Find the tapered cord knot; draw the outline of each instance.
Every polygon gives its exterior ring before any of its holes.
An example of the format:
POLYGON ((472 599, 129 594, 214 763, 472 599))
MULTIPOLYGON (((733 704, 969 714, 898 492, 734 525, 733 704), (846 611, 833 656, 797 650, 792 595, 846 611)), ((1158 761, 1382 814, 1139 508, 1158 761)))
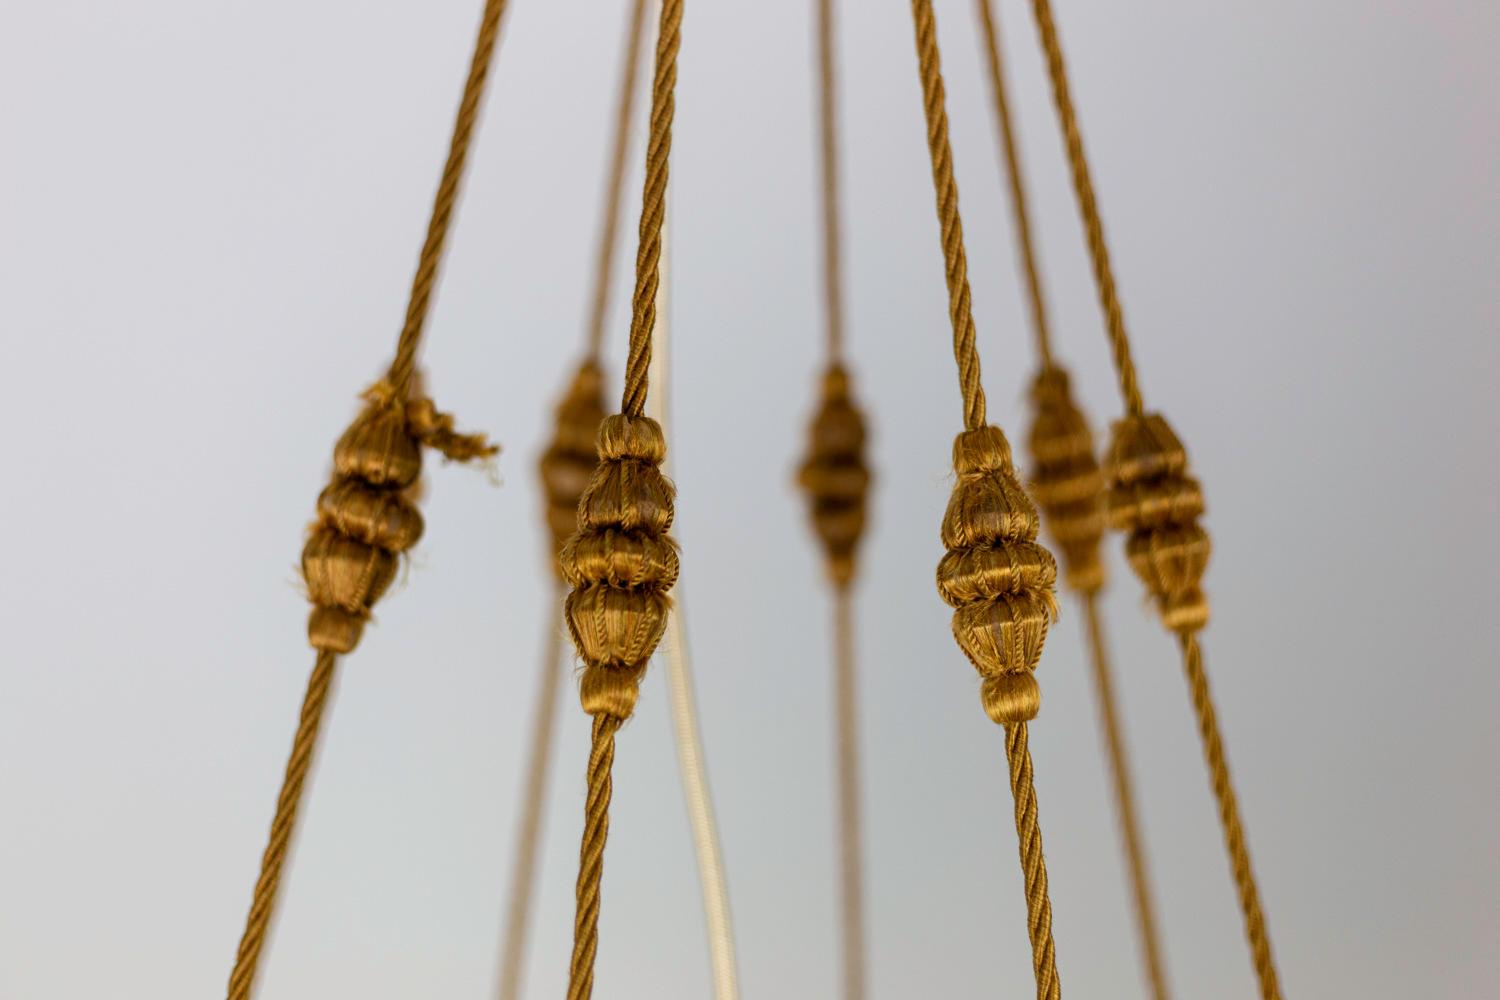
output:
POLYGON ((1163 416, 1154 413, 1128 417, 1115 424, 1106 464, 1108 487, 1108 518, 1111 527, 1127 534, 1126 551, 1131 565, 1157 603, 1164 624, 1173 631, 1191 633, 1207 625, 1210 607, 1200 585, 1212 550, 1209 536, 1198 521, 1205 508, 1201 487, 1187 472, 1187 454, 1163 416))
POLYGON ((864 459, 866 432, 863 415, 852 397, 849 376, 842 366, 833 362, 824 375, 820 404, 810 427, 808 453, 799 470, 799 483, 807 494, 813 527, 824 547, 827 571, 834 583, 842 587, 850 582, 856 569, 856 551, 865 526, 866 501, 871 475, 864 459))
POLYGON ((302 572, 313 607, 308 624, 309 642, 318 650, 343 654, 356 647, 371 609, 396 577, 399 556, 415 545, 423 533, 423 521, 413 497, 422 469, 422 445, 427 445, 460 462, 492 456, 499 450, 482 436, 456 434, 452 417, 438 412, 429 398, 400 400, 387 382, 378 383, 364 394, 365 406, 335 445, 333 479, 318 498, 317 517, 301 556, 302 572))
POLYGON ((942 598, 955 609, 951 626, 957 643, 984 679, 980 695, 987 713, 995 723, 1007 725, 1036 718, 1040 705, 1040 692, 1033 675, 1049 626, 1057 611, 1054 593, 1057 571, 1053 556, 1036 541, 1040 524, 1037 511, 1017 479, 1008 442, 998 427, 986 426, 958 434, 952 451, 957 479, 942 523, 942 540, 947 551, 937 567, 937 585, 942 598))
POLYGON ((1106 578, 1099 545, 1105 530, 1104 481, 1087 419, 1072 399, 1067 372, 1053 365, 1039 372, 1032 386, 1034 417, 1029 437, 1032 466, 1032 493, 1043 512, 1048 533, 1058 548, 1070 587, 1085 593, 1100 590, 1106 578))
POLYGON ((579 692, 585 712, 625 720, 632 715, 648 660, 663 635, 670 606, 669 592, 676 581, 680 567, 675 540, 668 534, 673 518, 675 489, 659 468, 667 450, 660 425, 650 418, 617 414, 606 417, 598 426, 597 447, 598 462, 577 506, 577 530, 564 546, 558 564, 572 588, 565 605, 567 625, 584 665, 579 692))
POLYGON ((602 371, 594 361, 588 359, 580 366, 556 411, 554 435, 538 463, 547 507, 546 515, 553 542, 553 565, 560 576, 562 572, 558 558, 567 540, 576 532, 579 501, 598 462, 597 441, 600 424, 606 416, 602 371))

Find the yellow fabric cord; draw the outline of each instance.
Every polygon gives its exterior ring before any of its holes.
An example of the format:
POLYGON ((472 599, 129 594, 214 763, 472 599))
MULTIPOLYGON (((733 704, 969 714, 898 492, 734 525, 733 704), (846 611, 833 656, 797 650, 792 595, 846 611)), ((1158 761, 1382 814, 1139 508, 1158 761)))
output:
POLYGON ((1281 996, 1279 981, 1239 811, 1198 642, 1193 632, 1180 633, 1185 672, 1200 733, 1203 750, 1217 804, 1226 848, 1230 861, 1262 1000, 1278 1000, 1281 996))
POLYGON ((546 616, 547 633, 533 714, 532 732, 527 761, 525 790, 512 871, 510 897, 506 912, 499 989, 500 1000, 518 1000, 522 983, 542 821, 544 812, 559 689, 564 671, 563 656, 563 634, 558 625, 562 607, 563 592, 560 583, 554 585, 551 613, 546 616))
POLYGON ((1006 747, 1028 916, 1028 930, 1033 952, 1033 963, 1038 1000, 1059 1000, 1061 994, 1057 971, 1052 926, 1052 914, 1032 770, 1032 761, 1028 745, 1028 722, 1021 721, 1005 726, 1006 747))
POLYGON ((414 277, 405 319, 394 358, 386 378, 402 396, 415 372, 415 361, 447 237, 455 211, 464 170, 507 0, 486 0, 445 163, 441 175, 426 235, 414 277))
POLYGON ((1170 994, 1158 933, 1150 882, 1136 810, 1133 788, 1113 686, 1112 675, 1095 592, 1083 592, 1082 596, 1102 734, 1109 761, 1120 835, 1126 858, 1141 951, 1151 995, 1156 1000, 1167 1000, 1170 994))
POLYGON ((395 354, 388 375, 365 393, 366 405, 335 446, 333 480, 318 499, 318 517, 302 553, 302 572, 313 607, 308 624, 309 642, 318 650, 245 927, 227 988, 227 1000, 250 1000, 260 959, 337 657, 356 647, 373 607, 395 578, 401 555, 417 543, 424 526, 415 502, 424 445, 458 462, 489 458, 499 450, 482 436, 457 433, 453 418, 437 410, 418 382, 415 359, 453 212, 506 2, 486 0, 451 140, 395 354))
POLYGON ((1098 296, 1105 318, 1121 392, 1129 414, 1141 414, 1143 406, 1105 237, 1101 218, 1071 94, 1059 39, 1049 0, 1033 0, 1033 8, 1070 168, 1076 198, 1092 263, 1098 296))
POLYGON ((834 694, 838 772, 844 991, 847 1000, 859 1000, 864 997, 866 972, 859 767, 857 698, 852 597, 849 586, 836 586, 834 596, 834 694))
POLYGON ((833 606, 833 689, 838 797, 839 861, 844 998, 860 1000, 865 996, 866 947, 864 926, 856 679, 853 644, 852 584, 857 566, 855 556, 863 531, 870 474, 864 458, 865 432, 864 417, 853 396, 850 376, 845 367, 838 183, 837 104, 834 0, 817 0, 815 24, 822 193, 824 299, 827 360, 820 404, 810 426, 808 453, 800 469, 799 480, 808 498, 811 523, 823 547, 833 606))
POLYGON ((615 736, 618 726, 633 713, 645 669, 664 632, 679 568, 676 544, 668 532, 674 515, 675 489, 660 471, 667 449, 660 424, 644 415, 658 286, 683 0, 664 0, 659 19, 634 298, 621 413, 605 419, 598 429, 599 463, 579 502, 577 531, 561 551, 560 566, 572 589, 565 602, 566 623, 584 665, 579 694, 585 711, 594 719, 569 988, 569 1000, 591 997, 598 940, 599 905, 615 736))
POLYGON ((1099 212, 1050 0, 1031 0, 1049 76, 1126 414, 1114 427, 1105 471, 1108 484, 1108 518, 1111 526, 1127 535, 1126 557, 1156 603, 1164 625, 1181 638, 1186 671, 1242 913, 1262 1000, 1280 1000, 1279 981, 1243 830, 1196 638, 1209 619, 1209 606, 1200 586, 1212 545, 1199 520, 1205 508, 1201 487, 1189 474, 1186 450, 1162 415, 1146 411, 1139 388, 1099 212))
POLYGON ((1054 359, 1037 254, 1032 236, 1029 206, 1011 112, 993 0, 976 0, 1011 202, 1014 231, 1022 264, 1040 370, 1032 397, 1037 411, 1031 437, 1034 493, 1045 514, 1045 524, 1062 553, 1069 583, 1084 605, 1089 649, 1102 737, 1113 785, 1117 820, 1126 861, 1143 964, 1153 1000, 1168 1000, 1169 994, 1124 743, 1120 727, 1109 662, 1096 597, 1105 580, 1098 547, 1103 533, 1103 484, 1088 422, 1070 399, 1066 375, 1054 359))
POLYGON ((294 739, 252 902, 229 982, 227 995, 230 1000, 247 1000, 251 995, 260 955, 267 933, 285 860, 296 821, 304 784, 313 758, 321 723, 338 659, 332 652, 320 651, 309 679, 294 739))
POLYGON ((953 329, 955 357, 958 365, 966 429, 977 430, 986 423, 985 395, 982 387, 961 218, 959 214, 957 183, 954 176, 944 89, 936 33, 935 17, 930 0, 912 0, 916 44, 936 202, 949 296, 949 313, 953 329))
POLYGON ((608 810, 612 794, 611 772, 615 749, 615 734, 623 720, 611 714, 594 715, 591 751, 588 765, 585 822, 576 887, 575 940, 570 969, 568 1000, 586 1000, 592 995, 598 938, 597 928, 599 914, 604 850, 609 826, 608 810))
POLYGON ((956 482, 943 520, 942 539, 947 551, 937 569, 938 592, 955 609, 952 625, 955 640, 982 677, 981 700, 991 720, 1004 727, 1028 917, 1038 1000, 1060 1000, 1060 988, 1027 725, 1040 711, 1040 691, 1034 675, 1050 623, 1055 614, 1056 562, 1036 540, 1041 526, 1037 510, 1018 480, 1008 441, 998 427, 987 425, 952 161, 932 0, 911 0, 937 208, 945 260, 956 355, 967 429, 954 440, 953 459, 956 482))

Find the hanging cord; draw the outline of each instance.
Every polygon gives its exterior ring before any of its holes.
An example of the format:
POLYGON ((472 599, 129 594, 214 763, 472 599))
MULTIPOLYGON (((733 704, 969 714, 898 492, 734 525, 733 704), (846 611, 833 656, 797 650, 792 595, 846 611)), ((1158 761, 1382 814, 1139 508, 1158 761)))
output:
POLYGON ((664 0, 660 14, 632 321, 621 413, 606 418, 598 429, 599 463, 579 503, 577 531, 564 547, 559 563, 573 589, 566 599, 565 618, 584 666, 579 691, 584 710, 594 718, 583 843, 580 855, 574 942, 569 989, 569 1000, 591 997, 598 938, 599 901, 615 734, 621 723, 632 715, 648 660, 663 635, 671 603, 668 595, 680 571, 676 544, 668 532, 673 518, 675 490, 660 470, 667 450, 660 424, 644 416, 659 270, 683 0, 664 0))
POLYGON ((1061 552, 1069 585, 1083 601, 1101 729, 1113 785, 1118 825, 1125 854, 1143 963, 1153 1000, 1168 1000, 1168 991, 1123 738, 1120 731, 1109 662, 1097 608, 1097 594, 1105 579, 1098 548, 1104 531, 1103 482, 1089 424, 1072 400, 1066 373, 1054 360, 1038 261, 1031 229, 1029 207, 1015 134, 992 0, 976 0, 996 111, 997 124, 1011 197, 1014 229, 1022 261, 1040 369, 1032 395, 1035 417, 1030 437, 1033 460, 1033 490, 1051 536, 1061 552))
POLYGON ((1065 143, 1076 199, 1085 230, 1099 301, 1104 314, 1121 391, 1129 415, 1140 415, 1144 408, 1138 384, 1100 215, 1067 78, 1063 56, 1049 0, 1033 0, 1033 8, 1050 79, 1056 108, 1065 143))
POLYGON ((1271 1000, 1280 996, 1276 970, 1240 815, 1197 638, 1193 632, 1183 631, 1179 635, 1184 657, 1184 667, 1199 728, 1205 757, 1218 806, 1226 849, 1230 859, 1255 968, 1260 981, 1263 999, 1271 1000))
MULTIPOLYGON (((558 558, 567 539, 576 531, 578 502, 597 462, 596 435, 605 414, 600 358, 612 273, 632 115, 648 0, 635 0, 626 30, 613 143, 606 184, 606 200, 600 232, 591 309, 588 317, 585 355, 556 412, 554 436, 539 462, 552 545, 547 563, 560 577, 558 558)), ((536 872, 540 824, 546 796, 546 779, 552 752, 556 692, 562 667, 562 633, 554 627, 563 603, 560 591, 553 613, 548 616, 550 638, 542 664, 542 675, 533 719, 524 798, 506 916, 499 989, 500 1000, 517 1000, 520 994, 536 872)))
POLYGON ((1119 830, 1127 864, 1142 956, 1152 997, 1165 1000, 1170 996, 1157 928, 1150 882, 1136 812, 1132 781, 1121 730, 1108 655, 1097 604, 1097 591, 1082 592, 1101 729, 1109 760, 1119 830))
POLYGON ((302 571, 314 609, 308 623, 309 640, 318 653, 244 931, 228 984, 227 1000, 250 1000, 263 948, 337 656, 354 650, 374 605, 396 577, 400 556, 418 542, 424 525, 415 503, 424 445, 460 463, 492 457, 499 450, 482 436, 457 433, 454 418, 437 410, 416 379, 415 358, 489 68, 506 0, 486 0, 471 62, 396 353, 386 378, 365 392, 366 405, 335 446, 335 477, 318 499, 318 518, 302 554, 302 571))
POLYGON ((1188 458, 1183 446, 1162 415, 1148 412, 1140 417, 1130 416, 1116 424, 1107 459, 1108 513, 1111 526, 1125 534, 1127 558, 1155 601, 1165 628, 1179 636, 1183 649, 1184 665, 1242 912, 1244 927, 1263 1000, 1280 1000, 1280 988, 1265 920, 1196 637, 1209 620, 1209 605, 1200 585, 1212 550, 1209 536, 1199 521, 1204 509, 1201 487, 1188 473, 1188 458))
POLYGON ((605 205, 597 250, 594 288, 587 329, 587 356, 597 364, 602 350, 606 315, 613 274, 613 265, 633 114, 648 0, 634 0, 628 26, 621 72, 605 205))
POLYGON ((1054 363, 1051 351, 1049 325, 1032 234, 1028 201, 1022 175, 999 45, 998 31, 992 7, 992 0, 976 0, 995 105, 998 131, 1000 135, 1010 189, 1014 231, 1021 255, 1037 352, 1043 371, 1052 368, 1054 363))
POLYGON ((511 894, 506 913, 499 993, 501 1000, 516 1000, 520 995, 532 898, 535 884, 542 817, 544 812, 559 689, 563 671, 563 632, 556 626, 562 607, 563 593, 560 583, 554 586, 550 612, 545 618, 548 628, 533 715, 532 736, 528 754, 527 777, 511 880, 511 894))
MULTIPOLYGON (((701 890, 715 1000, 737 1000, 739 995, 736 953, 722 852, 708 779, 688 643, 684 593, 678 587, 668 625, 665 653, 667 684, 681 782, 693 840, 701 890)), ((672 344, 670 314, 670 197, 664 229, 651 381, 657 387, 647 403, 651 417, 665 429, 671 429, 670 370, 672 344)), ((670 474, 670 457, 663 468, 670 474)))
POLYGON ((405 319, 387 379, 400 395, 404 395, 415 371, 415 362, 447 236, 456 207, 465 166, 507 0, 486 0, 476 39, 470 66, 457 113, 447 156, 441 175, 426 235, 414 277, 405 319))
POLYGON ((1041 520, 1017 478, 1008 442, 1000 428, 986 424, 950 145, 932 0, 911 0, 938 214, 947 269, 950 305, 967 429, 955 438, 953 460, 957 479, 943 520, 942 539, 947 551, 936 570, 939 593, 955 610, 952 625, 955 639, 982 677, 981 701, 991 719, 1004 728, 1025 892, 1038 1000, 1059 1000, 1060 994, 1045 866, 1027 728, 1040 709, 1040 692, 1034 674, 1050 623, 1055 616, 1056 563, 1050 553, 1036 542, 1041 520))
POLYGON ((844 978, 846 999, 857 1000, 865 995, 865 949, 862 829, 861 825, 857 704, 852 596, 848 587, 837 587, 834 596, 834 693, 838 770, 842 913, 844 933, 844 978))
POLYGON ((277 889, 297 817, 304 784, 312 762, 324 709, 335 672, 337 658, 332 652, 320 651, 309 679, 294 739, 253 898, 229 983, 228 996, 233 1000, 249 997, 277 895, 277 889))
POLYGON ((810 426, 808 452, 798 476, 807 497, 812 525, 824 548, 825 566, 833 595, 835 742, 839 806, 840 895, 842 904, 843 983, 845 1000, 861 1000, 865 994, 865 946, 859 792, 857 708, 851 590, 856 567, 855 554, 863 531, 870 474, 864 458, 865 428, 863 416, 851 393, 850 377, 844 366, 843 308, 839 219, 834 0, 819 0, 816 10, 816 38, 818 58, 818 105, 822 186, 824 298, 827 359, 820 403, 810 426))
POLYGON ((1146 412, 1139 389, 1117 292, 1050 0, 1033 0, 1033 9, 1061 127, 1127 415, 1114 428, 1105 472, 1108 485, 1108 518, 1111 526, 1127 535, 1127 557, 1157 603, 1164 625, 1182 638, 1184 660, 1239 896, 1245 930, 1263 1000, 1279 1000, 1281 994, 1275 964, 1201 661, 1195 635, 1206 625, 1210 609, 1200 586, 1210 553, 1210 539, 1198 521, 1204 509, 1201 487, 1187 473, 1187 454, 1163 416, 1146 412))
POLYGON ((949 294, 949 311, 954 333, 954 348, 963 400, 965 428, 972 431, 984 427, 986 420, 985 396, 980 380, 980 368, 956 182, 953 169, 943 82, 931 0, 912 0, 917 52, 927 126, 927 135, 945 264, 945 276, 949 294))
POLYGON ((664 0, 661 6, 649 128, 637 268, 622 409, 627 416, 638 417, 643 413, 647 391, 652 332, 656 311, 656 287, 659 280, 659 267, 675 103, 674 95, 684 0, 664 0))

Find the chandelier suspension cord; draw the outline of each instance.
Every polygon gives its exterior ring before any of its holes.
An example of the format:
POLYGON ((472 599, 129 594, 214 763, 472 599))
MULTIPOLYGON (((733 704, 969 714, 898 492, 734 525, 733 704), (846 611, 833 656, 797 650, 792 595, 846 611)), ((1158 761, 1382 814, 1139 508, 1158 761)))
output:
POLYGON ((953 628, 956 640, 984 679, 981 698, 991 719, 1004 728, 1038 1000, 1060 1000, 1051 908, 1027 727, 1040 708, 1040 692, 1033 675, 1054 610, 1056 566, 1050 554, 1035 543, 1040 521, 1015 472, 1008 443, 999 428, 987 425, 951 149, 932 0, 912 0, 916 48, 953 329, 966 426, 953 445, 957 480, 942 527, 947 552, 937 570, 940 593, 955 609, 953 628))
POLYGON ((1067 376, 1053 357, 1049 324, 1032 230, 1029 206, 1011 112, 993 0, 976 0, 1011 202, 1014 231, 1022 264, 1039 364, 1038 389, 1033 394, 1036 421, 1031 439, 1034 490, 1050 532, 1057 540, 1069 570, 1068 583, 1084 604, 1087 638, 1102 739, 1108 759, 1121 844, 1124 851, 1142 960, 1153 1000, 1168 1000, 1169 993, 1131 779, 1097 599, 1105 580, 1098 547, 1103 534, 1103 485, 1089 424, 1068 393, 1067 376))
POLYGON ((1241 910, 1243 923, 1262 1000, 1281 1000, 1279 981, 1263 910, 1197 638, 1209 618, 1209 606, 1200 586, 1211 550, 1210 538, 1198 521, 1205 508, 1200 484, 1189 475, 1187 451, 1162 415, 1146 411, 1139 390, 1100 217, 1050 0, 1032 0, 1033 11, 1063 137, 1126 413, 1114 429, 1105 470, 1108 485, 1107 508, 1110 525, 1127 535, 1126 555, 1157 604, 1164 626, 1180 638, 1184 666, 1241 910))
POLYGON ((446 237, 457 203, 462 176, 507 0, 485 0, 470 65, 394 359, 385 379, 367 391, 365 408, 341 438, 335 452, 335 478, 319 499, 319 523, 303 551, 302 568, 315 607, 309 622, 309 641, 319 651, 309 681, 246 923, 227 986, 227 1000, 250 1000, 278 894, 280 881, 339 656, 355 648, 372 607, 394 578, 399 557, 422 535, 422 519, 409 492, 420 475, 422 446, 435 448, 451 459, 463 462, 491 457, 498 450, 481 436, 456 433, 452 416, 439 412, 415 384, 415 360, 446 237))

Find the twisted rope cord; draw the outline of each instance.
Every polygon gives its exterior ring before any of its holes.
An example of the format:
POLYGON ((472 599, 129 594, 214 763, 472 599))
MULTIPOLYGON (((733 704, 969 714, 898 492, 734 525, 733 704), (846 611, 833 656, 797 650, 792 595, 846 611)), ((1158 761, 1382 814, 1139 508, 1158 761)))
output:
POLYGON ((1157 1000, 1167 1000, 1169 993, 1155 916, 1153 902, 1136 812, 1131 776, 1119 721, 1110 665, 1101 621, 1098 612, 1096 591, 1086 591, 1082 595, 1102 733, 1108 754, 1120 833, 1126 856, 1141 950, 1152 996, 1157 1000))
POLYGON ((1033 775, 1033 767, 1028 745, 1028 723, 1020 722, 1005 726, 1006 748, 1011 787, 1015 806, 1015 818, 1028 915, 1028 931, 1033 953, 1037 1000, 1060 1000, 1061 994, 1052 929, 1052 914, 1033 775))
POLYGON ((576 887, 576 912, 568 1000, 588 1000, 592 995, 595 961, 598 944, 598 926, 604 850, 608 834, 612 781, 611 773, 615 750, 615 735, 623 720, 607 714, 593 716, 592 745, 588 769, 584 832, 580 852, 580 864, 576 887))
POLYGON ((644 29, 647 0, 635 0, 629 22, 621 73, 605 206, 597 251, 594 288, 587 330, 587 354, 596 362, 601 352, 612 274, 617 231, 624 183, 632 117, 644 29))
POLYGON ((387 377, 399 398, 404 398, 415 369, 415 361, 457 199, 485 85, 507 0, 486 0, 467 77, 457 113, 446 161, 442 171, 425 239, 419 258, 404 322, 393 361, 387 377))
POLYGON ((818 0, 817 25, 819 76, 819 116, 821 147, 822 203, 824 230, 824 267, 827 347, 830 363, 838 363, 842 358, 843 336, 843 300, 840 262, 841 252, 839 217, 836 94, 836 71, 833 40, 834 26, 833 0, 818 0))
POLYGON ((564 592, 560 581, 554 585, 551 615, 547 616, 548 635, 533 713, 532 738, 528 753, 527 779, 511 882, 511 895, 506 915, 499 993, 501 1000, 517 1000, 520 992, 536 873, 541 824, 544 810, 558 695, 563 672, 563 633, 557 622, 561 618, 564 592))
POLYGON ((835 592, 835 696, 839 799, 839 815, 843 925, 844 994, 848 1000, 860 1000, 865 994, 865 967, 864 891, 862 873, 862 834, 860 817, 858 731, 852 598, 849 585, 840 585, 835 592))
POLYGON ((1144 409, 1104 233, 1101 218, 1071 94, 1059 39, 1049 0, 1033 0, 1033 10, 1048 69, 1055 105, 1062 130, 1076 198, 1084 227, 1099 301, 1103 310, 1121 392, 1130 415, 1140 415, 1144 409))
POLYGON ((1021 170, 999 46, 998 31, 991 0, 976 0, 982 31, 1000 135, 1010 189, 1014 229, 1023 264, 1036 347, 1043 370, 1050 370, 1053 366, 1050 342, 1050 331, 1031 228, 1029 207, 1021 170))
POLYGON ((621 411, 636 418, 643 413, 647 393, 652 331, 655 323, 662 235, 675 103, 674 95, 684 0, 663 0, 659 22, 641 218, 639 226, 640 241, 636 265, 636 281, 621 411))
POLYGON ((254 893, 227 990, 227 1000, 250 1000, 260 956, 276 901, 283 867, 295 827, 304 784, 316 749, 318 735, 337 661, 333 652, 320 651, 310 675, 300 715, 254 893))
POLYGON ((1205 759, 1209 769, 1226 848, 1230 861, 1262 1000, 1280 1000, 1281 995, 1276 968, 1237 802, 1217 721, 1207 677, 1202 664, 1201 650, 1194 632, 1180 632, 1184 667, 1199 728, 1205 759))
POLYGON ((963 400, 965 427, 976 431, 987 423, 985 397, 980 381, 980 368, 961 220, 959 215, 957 186, 953 171, 945 98, 934 16, 931 0, 912 0, 916 46, 924 103, 928 141, 945 264, 945 276, 949 293, 949 309, 954 335, 954 348, 963 400))

